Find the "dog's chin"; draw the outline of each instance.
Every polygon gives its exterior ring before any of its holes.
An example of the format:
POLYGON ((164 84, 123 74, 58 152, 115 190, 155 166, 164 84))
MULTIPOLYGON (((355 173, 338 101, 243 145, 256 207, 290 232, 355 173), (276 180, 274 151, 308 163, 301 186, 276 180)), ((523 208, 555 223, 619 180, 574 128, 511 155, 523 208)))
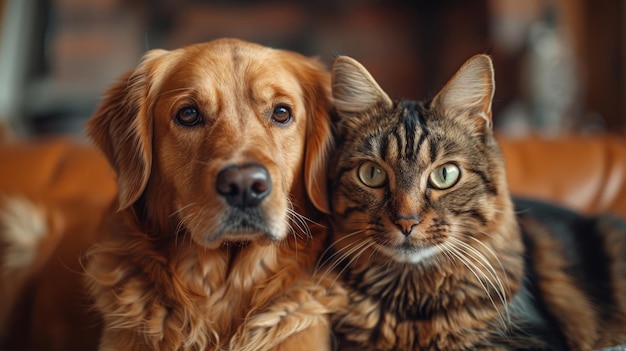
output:
POLYGON ((225 245, 246 246, 252 244, 261 245, 263 246, 272 244, 280 240, 275 234, 268 232, 252 230, 245 230, 241 229, 237 231, 228 231, 206 236, 202 244, 208 248, 217 248, 225 245))
POLYGON ((228 208, 219 215, 219 221, 214 220, 202 223, 191 223, 186 228, 194 243, 201 247, 208 249, 214 249, 227 246, 268 245, 280 241, 285 238, 288 231, 286 213, 281 216, 279 211, 269 214, 259 209, 246 209, 242 210, 238 209, 228 208))
POLYGON ((240 211, 227 211, 223 217, 221 223, 217 228, 213 227, 212 230, 205 232, 198 236, 193 235, 198 243, 208 248, 216 248, 225 245, 246 245, 250 244, 267 245, 280 241, 285 237, 285 233, 287 229, 276 223, 285 223, 285 220, 269 220, 258 212, 245 213, 240 211))

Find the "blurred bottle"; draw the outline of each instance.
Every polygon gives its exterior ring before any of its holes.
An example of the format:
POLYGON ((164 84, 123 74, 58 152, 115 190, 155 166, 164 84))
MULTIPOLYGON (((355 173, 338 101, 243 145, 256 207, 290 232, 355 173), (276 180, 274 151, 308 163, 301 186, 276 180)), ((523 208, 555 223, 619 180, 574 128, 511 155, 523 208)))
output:
POLYGON ((576 68, 575 56, 566 31, 563 26, 559 26, 555 5, 549 2, 546 6, 543 20, 532 24, 528 30, 527 72, 527 83, 531 123, 534 128, 545 134, 551 135, 569 131, 575 127, 580 118, 581 112, 579 77, 576 68))

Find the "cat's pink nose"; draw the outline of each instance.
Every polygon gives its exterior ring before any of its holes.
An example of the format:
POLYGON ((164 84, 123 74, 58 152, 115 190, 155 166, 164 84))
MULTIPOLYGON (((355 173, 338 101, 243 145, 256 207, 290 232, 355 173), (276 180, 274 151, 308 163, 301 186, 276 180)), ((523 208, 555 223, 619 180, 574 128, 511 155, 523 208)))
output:
POLYGON ((421 218, 419 216, 415 215, 410 215, 412 216, 398 216, 394 223, 402 232, 405 236, 410 236, 414 228, 415 227, 421 222, 421 218))

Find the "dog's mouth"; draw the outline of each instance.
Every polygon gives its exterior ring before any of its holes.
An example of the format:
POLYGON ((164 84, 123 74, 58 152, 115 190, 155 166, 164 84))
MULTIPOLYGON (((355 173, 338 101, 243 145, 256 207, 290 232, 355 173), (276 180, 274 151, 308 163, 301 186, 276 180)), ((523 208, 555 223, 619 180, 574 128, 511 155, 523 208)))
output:
POLYGON ((209 243, 214 243, 221 240, 233 242, 243 242, 261 238, 273 241, 277 241, 278 237, 276 229, 271 226, 262 210, 256 207, 252 208, 235 208, 229 207, 224 213, 222 218, 220 227, 215 233, 211 233, 207 239, 209 243))

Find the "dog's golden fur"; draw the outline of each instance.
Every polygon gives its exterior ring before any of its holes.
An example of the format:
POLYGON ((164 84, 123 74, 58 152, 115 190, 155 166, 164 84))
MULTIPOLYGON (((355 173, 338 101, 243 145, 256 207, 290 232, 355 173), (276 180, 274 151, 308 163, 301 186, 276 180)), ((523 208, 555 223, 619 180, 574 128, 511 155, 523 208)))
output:
POLYGON ((104 330, 100 348, 106 350, 210 350, 323 349, 330 346, 326 308, 309 293, 310 275, 324 240, 324 228, 314 223, 320 219, 317 208, 326 211, 324 163, 330 142, 329 75, 317 61, 291 52, 272 49, 233 39, 222 39, 172 51, 154 50, 148 53, 138 67, 111 88, 88 124, 88 134, 104 152, 118 175, 119 200, 103 227, 102 236, 85 257, 88 288, 104 320, 104 330), (229 206, 216 185, 218 174, 229 166, 261 165, 271 177, 271 191, 251 213, 229 206), (187 126, 177 118, 182 117, 200 117, 187 126))

